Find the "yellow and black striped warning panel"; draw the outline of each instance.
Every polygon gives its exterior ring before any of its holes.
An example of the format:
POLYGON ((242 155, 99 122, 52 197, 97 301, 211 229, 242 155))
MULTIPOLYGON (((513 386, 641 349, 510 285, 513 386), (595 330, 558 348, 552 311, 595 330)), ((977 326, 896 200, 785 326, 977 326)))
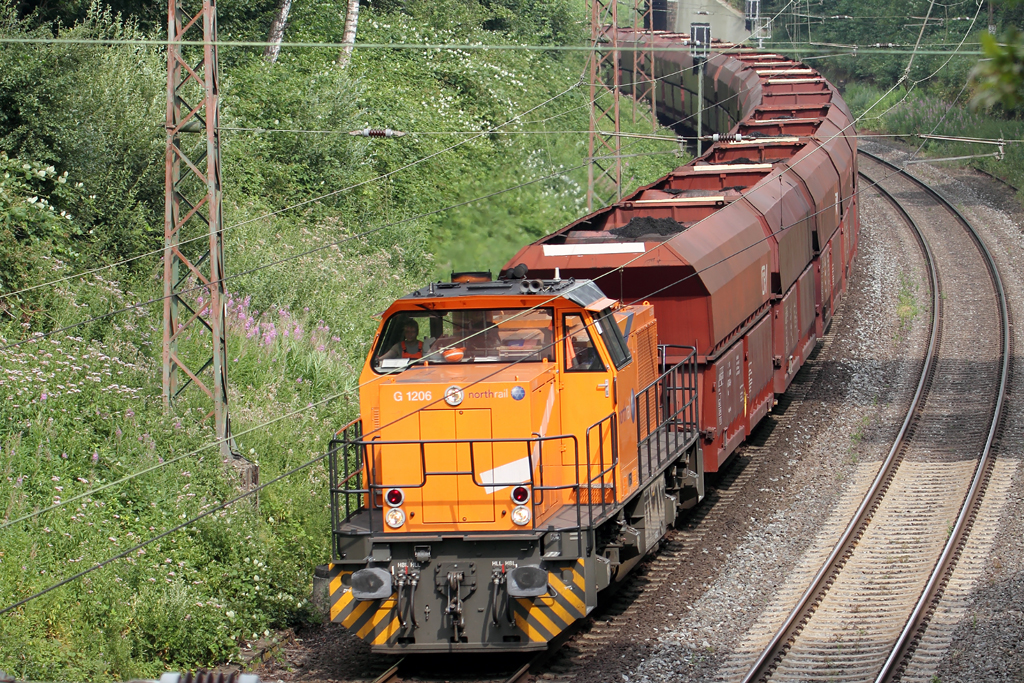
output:
POLYGON ((392 643, 397 636, 400 625, 397 608, 397 598, 393 595, 383 600, 359 601, 353 597, 350 586, 343 585, 343 577, 352 575, 352 570, 333 564, 329 566, 330 575, 329 592, 330 618, 332 622, 340 623, 359 637, 374 645, 382 645, 392 643))
POLYGON ((587 614, 584 561, 581 559, 576 561, 557 565, 549 565, 548 580, 550 589, 548 594, 535 598, 519 598, 514 601, 513 608, 517 628, 523 632, 529 642, 548 642, 574 622, 587 614))

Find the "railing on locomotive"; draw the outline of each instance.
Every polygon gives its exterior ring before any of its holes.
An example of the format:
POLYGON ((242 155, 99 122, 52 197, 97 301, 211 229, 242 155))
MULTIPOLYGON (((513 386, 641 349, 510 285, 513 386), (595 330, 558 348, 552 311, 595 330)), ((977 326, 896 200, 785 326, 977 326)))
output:
MULTIPOLYGON (((329 443, 332 504, 332 521, 335 530, 362 510, 368 511, 367 532, 383 530, 383 506, 376 503, 376 494, 387 489, 396 488, 402 489, 423 488, 430 476, 470 476, 474 485, 483 488, 516 486, 528 483, 534 493, 531 497, 531 525, 522 532, 534 532, 537 528, 537 507, 542 504, 547 491, 574 490, 575 496, 577 530, 582 532, 593 527, 595 520, 591 509, 584 524, 580 491, 582 487, 579 475, 579 445, 577 436, 573 434, 514 438, 385 441, 375 438, 367 441, 361 438, 361 424, 350 424, 342 439, 334 439, 329 443), (522 443, 526 449, 530 474, 529 481, 503 482, 479 481, 473 444, 522 443), (411 483, 379 482, 373 467, 375 459, 366 449, 390 445, 418 445, 420 450, 421 476, 419 482, 411 483), (544 485, 543 462, 538 462, 539 467, 535 471, 533 451, 534 446, 543 458, 542 441, 571 440, 573 449, 575 480, 572 484, 544 485), (426 470, 425 446, 439 444, 468 444, 470 449, 470 470, 430 472, 426 470), (344 471, 339 482, 338 452, 345 453, 341 465, 344 471), (356 488, 342 488, 356 476, 361 476, 356 488), (381 510, 380 525, 375 525, 374 510, 381 510), (534 479, 534 472, 540 470, 539 482, 534 479), (355 448, 359 454, 353 457, 349 454, 355 448), (364 495, 370 502, 369 506, 364 505, 364 495), (340 513, 344 506, 344 519, 340 513)), ((578 548, 582 554, 582 533, 578 548)), ((588 473, 591 460, 588 456, 588 473)))
MULTIPOLYGON (((604 477, 611 473, 611 488, 613 505, 618 504, 617 489, 615 479, 615 469, 619 464, 618 437, 618 412, 613 412, 587 428, 586 433, 587 472, 591 473, 593 464, 591 456, 591 433, 594 429, 598 430, 597 440, 599 457, 599 472, 588 480, 587 487, 588 518, 592 528, 594 517, 593 493, 595 481, 600 480, 601 512, 599 519, 604 519, 608 514, 608 502, 605 494, 604 477), (606 469, 604 465, 605 448, 604 426, 606 422, 610 425, 611 462, 606 469)), ((592 534, 588 534, 588 542, 587 555, 592 551, 595 541, 592 534)), ((581 492, 577 491, 577 502, 581 492)))
POLYGON ((636 395, 633 408, 637 430, 638 474, 641 482, 646 481, 643 469, 644 454, 647 461, 647 478, 653 476, 682 448, 688 447, 697 437, 698 428, 697 361, 697 348, 689 346, 664 344, 658 346, 663 368, 667 363, 669 349, 679 349, 687 352, 683 359, 670 367, 636 395), (645 421, 641 424, 641 401, 643 401, 645 421), (661 438, 665 435, 665 448, 663 451, 661 438))
MULTIPOLYGON (((587 554, 593 549, 595 521, 601 521, 608 513, 608 503, 605 495, 604 478, 611 472, 614 506, 619 504, 613 473, 619 462, 618 443, 618 414, 613 412, 586 429, 587 512, 585 525, 581 498, 583 485, 580 481, 579 443, 576 435, 534 436, 525 438, 421 441, 397 441, 363 440, 361 420, 356 419, 338 431, 342 438, 329 442, 329 459, 332 523, 336 535, 339 527, 364 508, 369 512, 366 531, 373 533, 373 510, 381 509, 380 530, 383 530, 383 507, 376 504, 374 493, 389 488, 423 488, 428 476, 471 476, 473 483, 481 487, 515 486, 526 482, 481 482, 477 480, 473 443, 523 443, 527 450, 531 488, 540 495, 531 495, 531 527, 522 531, 529 533, 537 529, 536 507, 544 500, 545 491, 574 490, 579 549, 582 557, 582 532, 587 531, 587 554), (422 478, 418 484, 403 485, 376 483, 372 470, 367 479, 366 462, 372 468, 374 459, 366 457, 366 447, 389 445, 420 445, 422 478), (573 441, 575 482, 556 486, 545 485, 543 481, 543 462, 540 468, 540 484, 534 481, 532 446, 547 441, 567 438, 573 441), (469 443, 471 469, 467 471, 426 472, 424 445, 469 443), (601 513, 595 518, 593 500, 593 483, 601 480, 601 513), (611 430, 611 463, 605 467, 604 431, 606 422, 611 430), (594 464, 591 433, 598 429, 597 474, 590 476, 594 464), (344 472, 339 482, 338 450, 344 454, 340 461, 344 472), (357 479, 357 488, 342 488, 353 479, 357 479), (368 508, 363 504, 364 496, 371 502, 368 508)), ((635 397, 632 408, 638 431, 638 474, 641 482, 645 482, 642 453, 646 449, 648 478, 657 473, 681 447, 687 447, 696 440, 698 431, 697 350, 694 346, 659 345, 659 355, 664 365, 669 349, 679 349, 687 352, 683 359, 664 371, 635 397), (641 437, 640 400, 645 400, 647 434, 641 437), (676 445, 662 452, 660 438, 663 434, 676 445), (654 426, 651 430, 651 395, 655 396, 654 426), (657 458, 652 455, 651 440, 657 440, 657 458)))

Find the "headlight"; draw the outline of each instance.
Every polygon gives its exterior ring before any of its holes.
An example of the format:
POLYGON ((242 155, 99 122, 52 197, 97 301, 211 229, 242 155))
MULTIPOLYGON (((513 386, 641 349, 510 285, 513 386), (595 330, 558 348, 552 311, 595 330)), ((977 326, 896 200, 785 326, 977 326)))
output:
POLYGON ((404 511, 398 508, 392 508, 385 514, 385 520, 388 526, 394 529, 400 528, 405 523, 406 517, 404 511))
POLYGON ((514 523, 519 526, 524 526, 529 524, 532 515, 530 509, 525 506, 518 506, 511 512, 511 518, 514 523))

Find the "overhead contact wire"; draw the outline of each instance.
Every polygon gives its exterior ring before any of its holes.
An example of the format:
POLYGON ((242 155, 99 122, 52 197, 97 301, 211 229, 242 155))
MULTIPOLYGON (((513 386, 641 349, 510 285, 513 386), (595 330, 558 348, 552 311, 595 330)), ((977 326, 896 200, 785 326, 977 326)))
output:
MULTIPOLYGON (((19 601, 1 610, 0 615, 19 607, 36 598, 46 594, 83 576, 106 566, 112 562, 122 558, 148 545, 190 525, 201 519, 261 490, 285 478, 298 471, 325 459, 331 452, 327 452, 263 484, 197 516, 127 550, 92 566, 19 601)), ((370 431, 363 433, 363 437, 380 431, 414 415, 431 406, 441 402, 443 398, 439 398, 370 431)), ((391 374, 398 374, 399 370, 393 373, 382 373, 380 377, 376 377, 353 388, 339 392, 323 399, 313 405, 322 405, 332 401, 344 395, 349 394, 367 385, 380 381, 384 377, 391 374)), ((767 236, 760 240, 712 264, 681 278, 678 282, 684 281, 720 264, 750 248, 771 238, 767 236)), ((483 382, 528 359, 522 358, 507 364, 484 376, 466 385, 467 388, 483 382)), ((529 312, 542 308, 565 295, 561 293, 548 299, 542 303, 516 313, 511 319, 522 316, 529 312)), ((313 406, 308 406, 289 415, 285 415, 241 433, 239 435, 258 429, 284 418, 293 416, 313 406)), ((150 471, 162 465, 158 465, 123 479, 118 482, 112 482, 101 487, 107 488, 150 471)), ((569 335, 563 335, 543 348, 548 349, 553 348, 564 341, 569 335)), ((595 281, 613 273, 627 265, 622 264, 594 278, 595 281)), ((470 335, 467 339, 484 334, 497 326, 493 325, 470 335)), ((1 526, 3 528, 18 521, 22 521, 39 513, 34 513, 1 526)), ((81 494, 75 498, 80 498, 102 489, 97 488, 81 494)), ((589 328, 596 325, 596 319, 585 325, 589 328)), ((644 295, 648 297, 663 290, 663 288, 644 295)), ((213 443, 203 447, 208 448, 217 444, 213 443)), ((179 456, 175 460, 179 460, 188 456, 179 456)), ((430 352, 433 354, 441 351, 440 349, 430 352)), ((54 509, 59 506, 52 506, 46 510, 54 509)), ((794 226, 790 224, 785 230, 794 226)), ((831 208, 834 204, 822 209, 831 208)), ((173 461, 164 461, 168 464, 173 461)), ((74 499, 68 499, 68 503, 74 499)))
MULTIPOLYGON (((768 236, 738 251, 734 254, 725 257, 719 261, 715 263, 710 265, 705 268, 690 274, 665 287, 663 287, 647 295, 647 296, 651 296, 677 284, 679 284, 684 281, 701 273, 708 269, 720 264, 731 258, 744 252, 748 249, 758 244, 771 238, 771 236, 768 236)), ((627 266, 631 263, 647 254, 650 251, 657 248, 657 246, 655 246, 634 258, 624 264, 622 264, 598 276, 595 280, 600 279, 615 272, 622 269, 627 266)), ((839 135, 845 130, 850 127, 855 123, 863 118, 875 106, 884 99, 887 94, 893 90, 891 89, 887 93, 883 94, 880 98, 859 117, 852 122, 848 126, 837 133, 831 139, 839 135)), ((359 385, 351 390, 340 392, 317 403, 316 405, 321 405, 328 402, 332 401, 346 394, 357 389, 362 388, 363 385, 359 385)), ((135 476, 139 476, 150 471, 157 468, 157 465, 142 472, 137 475, 131 475, 116 482, 112 482, 108 485, 104 485, 104 488, 108 488, 119 483, 122 483, 135 476)), ((574 170, 577 168, 580 168, 590 162, 585 163, 572 168, 567 169, 563 169, 559 174, 552 174, 555 175, 560 175, 564 172, 574 170)), ((205 450, 206 448, 210 448, 221 443, 218 441, 206 445, 199 450, 205 450)), ((35 516, 41 513, 36 513, 26 516, 14 521, 23 521, 30 518, 35 516)), ((49 508, 45 508, 42 512, 48 511, 54 509, 63 505, 63 503, 51 506, 49 508)), ((89 492, 84 493, 75 498, 76 499, 89 495, 91 491, 101 489, 94 489, 89 492)), ((273 262, 260 267, 258 268, 262 268, 269 267, 276 264, 278 262, 273 262)), ((255 427, 252 429, 257 429, 277 421, 278 420, 274 420, 270 422, 260 426, 255 427)), ((835 203, 834 203, 826 207, 823 207, 822 211, 835 207, 835 203)), ((494 194, 499 194, 503 191, 499 191, 498 193, 494 193, 477 199, 478 200, 486 198, 489 196, 494 196, 494 194)), ((534 307, 535 308, 541 307, 554 300, 554 297, 544 304, 539 305, 534 307)), ((794 225, 790 225, 780 230, 780 233, 792 227, 794 225)), ((0 526, 0 530, 1 529, 15 522, 10 522, 0 526)), ((37 336, 32 339, 27 341, 34 341, 42 338, 37 336)), ((378 230, 383 229, 391 226, 381 226, 381 227, 373 230, 378 230)), ((336 245, 326 245, 326 247, 317 248, 317 250, 330 247, 336 245)), ((759 184, 758 184, 748 189, 754 189, 760 185, 760 182, 759 184)), ((420 216, 407 220, 415 220, 424 216, 420 216)), ((152 302, 148 302, 144 305, 146 305, 162 299, 162 296, 161 299, 157 299, 152 302)), ((303 408, 302 410, 296 411, 292 415, 302 412, 303 408)), ((541 178, 530 182, 536 182, 545 178, 541 178)), ((9 347, 0 347, 0 350, 3 350, 9 347)), ((200 451, 196 451, 188 455, 193 455, 200 451)), ((69 499, 65 502, 70 502, 75 499, 69 499)), ((398 419, 403 419, 409 416, 407 415, 398 419)), ((441 210, 446 210, 449 208, 455 208, 454 206, 441 210)), ((857 194, 861 191, 859 188, 856 194, 857 194)), ((815 212, 814 216, 821 212, 815 212)), ((26 342, 20 342, 19 344, 28 343, 26 342)), ((698 221, 698 224, 704 220, 703 218, 701 221, 698 221)), ((355 236, 345 239, 351 239, 355 237, 355 236)), ((509 188, 512 189, 516 189, 520 186, 515 187, 517 188, 509 188)), ((638 300, 631 303, 635 303, 640 300, 638 300)), ((166 461, 168 464, 172 461, 166 461)), ((363 234, 367 234, 372 231, 367 231, 369 232, 363 234)), ((302 255, 302 254, 295 256, 297 257, 302 255)), ((183 456, 179 456, 179 460, 183 456)), ((291 260, 290 259, 282 259, 285 260, 291 260)), ((949 60, 946 61, 947 65, 949 60)), ((547 177, 553 177, 552 175, 547 177)), ((415 413, 409 413, 410 415, 415 413)), ((477 201, 475 200, 469 200, 472 201, 477 201)), ((199 289, 204 289, 202 288, 196 288, 199 289)), ((766 182, 765 180, 761 182, 766 182)), ((251 270, 247 272, 252 272, 251 270)), ((131 310, 130 308, 126 310, 131 310)), ((528 310, 533 310, 532 308, 528 310)))

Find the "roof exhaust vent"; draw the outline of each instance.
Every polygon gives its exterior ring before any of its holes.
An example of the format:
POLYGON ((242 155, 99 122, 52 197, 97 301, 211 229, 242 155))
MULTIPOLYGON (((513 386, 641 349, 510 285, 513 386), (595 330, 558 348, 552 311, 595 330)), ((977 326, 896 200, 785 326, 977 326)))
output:
POLYGON ((451 283, 472 283, 489 282, 493 280, 492 272, 490 270, 486 271, 471 271, 459 272, 451 271, 451 283))

